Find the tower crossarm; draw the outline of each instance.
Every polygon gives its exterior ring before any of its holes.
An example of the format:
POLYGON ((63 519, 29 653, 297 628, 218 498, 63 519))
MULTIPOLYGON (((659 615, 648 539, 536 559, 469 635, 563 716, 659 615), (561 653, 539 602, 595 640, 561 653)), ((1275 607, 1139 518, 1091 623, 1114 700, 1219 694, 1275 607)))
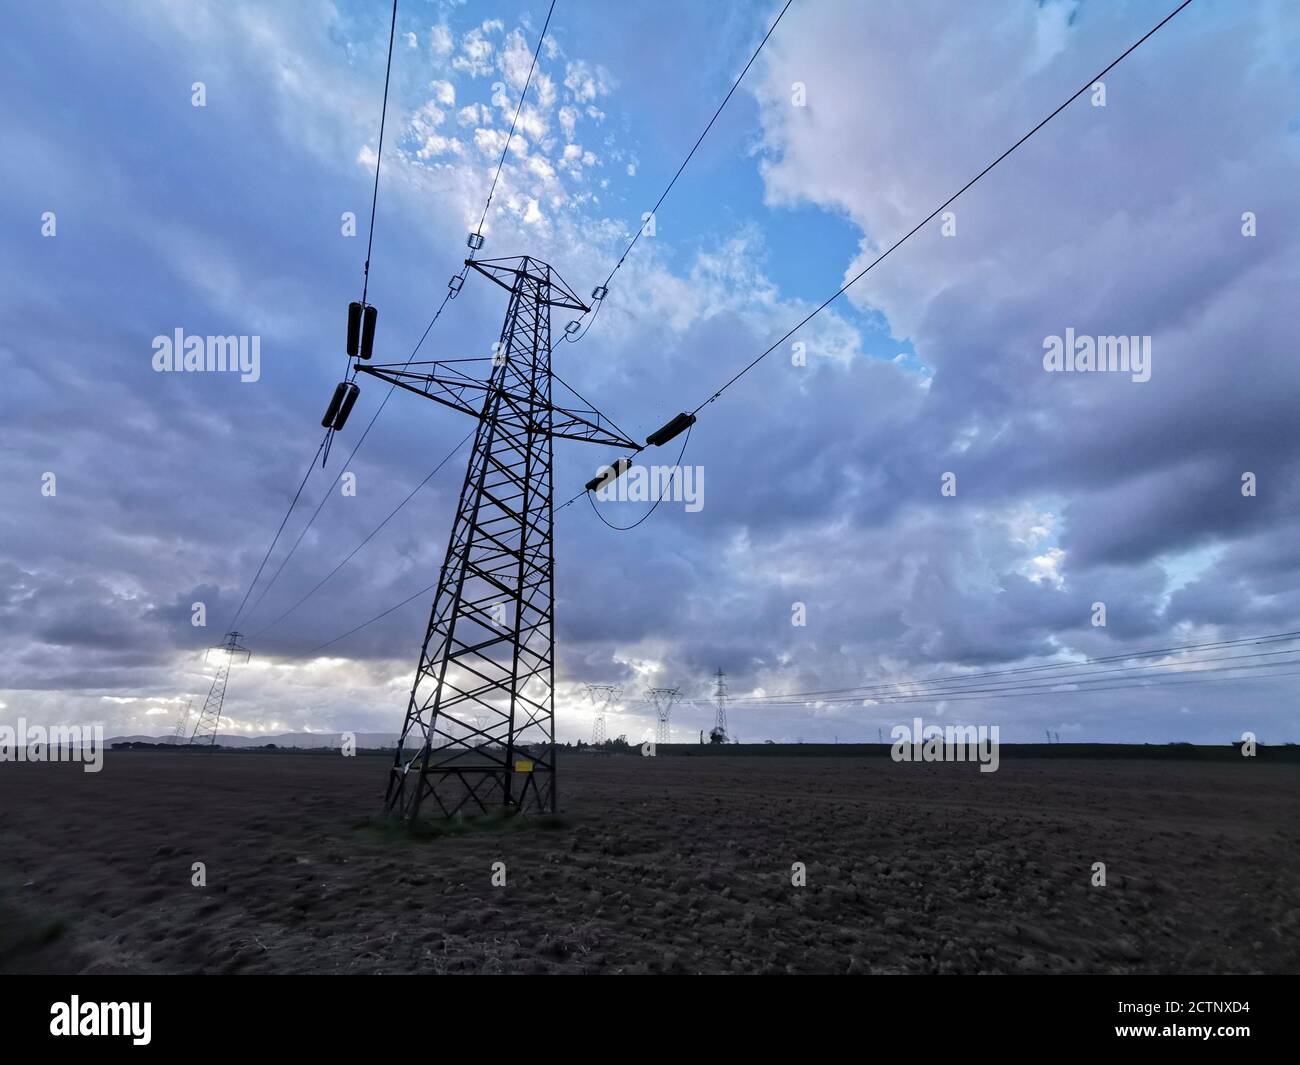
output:
POLYGON ((521 276, 530 279, 539 286, 539 303, 546 306, 563 308, 585 313, 590 310, 589 306, 576 296, 549 265, 527 256, 480 260, 466 259, 465 265, 477 271, 508 291, 513 291, 521 276))
POLYGON ((639 450, 639 444, 614 428, 607 418, 591 407, 564 406, 546 400, 539 392, 529 395, 515 388, 501 387, 499 381, 475 377, 466 371, 470 364, 492 364, 491 357, 410 364, 406 366, 357 364, 358 370, 466 414, 479 418, 483 417, 483 397, 490 390, 498 388, 506 411, 498 410, 498 417, 509 417, 512 412, 520 421, 521 427, 537 432, 546 431, 553 437, 639 450), (550 412, 550 425, 545 428, 537 422, 538 412, 550 412))

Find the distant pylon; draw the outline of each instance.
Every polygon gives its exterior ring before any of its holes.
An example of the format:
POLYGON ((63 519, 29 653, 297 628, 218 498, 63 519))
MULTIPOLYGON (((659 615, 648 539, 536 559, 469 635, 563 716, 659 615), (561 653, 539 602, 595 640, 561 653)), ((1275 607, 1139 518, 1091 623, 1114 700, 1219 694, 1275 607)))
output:
POLYGON ((192 708, 193 700, 190 698, 177 724, 174 733, 172 741, 173 745, 179 745, 184 738, 190 712, 192 708))
POLYGON ((601 745, 605 743, 607 738, 606 729, 606 714, 611 704, 621 696, 622 688, 616 685, 598 684, 586 684, 586 691, 596 711, 593 719, 592 740, 593 745, 601 745))
POLYGON ((216 650, 224 654, 189 742, 190 745, 214 745, 218 731, 231 665, 236 655, 243 655, 246 662, 251 658, 251 651, 239 642, 243 634, 233 631, 226 634, 224 642, 209 651, 216 650))
POLYGON ((716 674, 716 683, 715 696, 716 710, 714 732, 719 735, 719 742, 726 742, 728 737, 728 728, 726 711, 727 691, 725 680, 725 673, 719 668, 716 674))
POLYGON ((680 690, 676 688, 649 688, 646 693, 654 703, 657 721, 655 742, 657 745, 670 743, 670 716, 672 705, 680 699, 680 690))

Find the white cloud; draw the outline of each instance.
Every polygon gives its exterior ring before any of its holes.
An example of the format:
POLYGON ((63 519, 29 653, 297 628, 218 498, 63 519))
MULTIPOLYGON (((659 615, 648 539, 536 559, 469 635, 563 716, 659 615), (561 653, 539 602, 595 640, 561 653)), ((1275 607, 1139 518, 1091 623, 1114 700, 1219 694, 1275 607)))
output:
POLYGON ((460 141, 453 137, 448 137, 440 132, 440 128, 445 122, 447 114, 431 99, 413 113, 409 125, 410 133, 419 141, 419 147, 416 151, 416 157, 424 160, 448 154, 461 155, 464 149, 460 141))
POLYGON ((1065 559, 1065 553, 1059 548, 1051 548, 1044 554, 1031 558, 1021 570, 1031 581, 1038 582, 1047 581, 1059 588, 1064 586, 1064 577, 1060 569, 1065 559))
POLYGON ((523 89, 533 64, 532 50, 519 30, 513 30, 507 37, 499 58, 499 67, 508 85, 516 95, 523 89))
POLYGON ((460 53, 455 57, 452 64, 454 69, 467 73, 476 78, 492 74, 495 68, 492 61, 493 45, 484 39, 481 28, 476 28, 465 35, 461 41, 460 53))
POLYGON ((570 141, 574 140, 579 113, 573 108, 567 105, 559 109, 557 116, 566 139, 570 141))
POLYGON ((582 60, 567 63, 564 85, 570 92, 574 100, 580 103, 587 103, 608 94, 613 90, 614 82, 608 71, 600 65, 593 66, 582 60))
POLYGON ((555 168, 544 158, 537 155, 529 156, 526 164, 527 170, 535 176, 545 182, 555 181, 556 173, 555 168))
MULTIPOLYGON (((499 157, 506 143, 507 137, 507 130, 477 128, 474 132, 474 145, 484 157, 494 159, 499 157)), ((519 155, 526 155, 527 149, 527 142, 516 133, 512 142, 512 150, 519 155)))
POLYGON ((438 24, 430 28, 430 41, 431 47, 435 54, 444 57, 451 54, 454 47, 453 35, 445 24, 438 24))
POLYGON ((433 98, 436 103, 442 106, 450 107, 455 105, 456 97, 454 86, 449 81, 439 80, 431 82, 429 87, 433 92, 433 98))

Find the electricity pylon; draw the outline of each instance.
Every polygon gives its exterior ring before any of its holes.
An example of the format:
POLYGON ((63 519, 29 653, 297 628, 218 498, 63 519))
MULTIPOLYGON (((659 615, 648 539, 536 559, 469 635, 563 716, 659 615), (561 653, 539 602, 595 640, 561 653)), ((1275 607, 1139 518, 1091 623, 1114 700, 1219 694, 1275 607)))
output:
POLYGON ((188 702, 176 726, 172 740, 173 745, 179 745, 184 738, 186 726, 188 723, 190 712, 192 708, 193 701, 191 698, 188 702))
POLYGON ((715 725, 712 733, 718 737, 717 742, 725 743, 728 738, 728 729, 726 711, 727 692, 724 672, 719 668, 716 675, 715 702, 716 706, 715 725))
POLYGON ((639 446, 573 392, 574 405, 560 405, 552 400, 553 379, 550 309, 588 310, 547 263, 525 256, 465 263, 510 293, 501 335, 491 357, 398 365, 355 365, 358 370, 476 418, 478 424, 387 789, 388 814, 414 821, 430 796, 447 818, 471 801, 485 813, 490 803, 509 809, 553 812, 557 806, 554 730, 553 489, 553 441, 556 437, 636 450, 639 446))
POLYGON ((592 741, 593 745, 603 745, 606 740, 606 715, 610 705, 622 695, 622 688, 614 685, 600 684, 587 684, 586 688, 588 696, 596 710, 593 720, 592 741))
POLYGON ((224 642, 211 650, 222 652, 224 656, 221 661, 200 715, 189 741, 189 745, 214 745, 221 717, 231 664, 237 655, 243 655, 246 662, 251 658, 251 651, 239 642, 243 634, 233 631, 226 634, 224 642))
POLYGON ((657 745, 670 743, 670 715, 672 706, 681 698, 679 688, 649 688, 646 693, 654 703, 657 718, 655 744, 657 745))

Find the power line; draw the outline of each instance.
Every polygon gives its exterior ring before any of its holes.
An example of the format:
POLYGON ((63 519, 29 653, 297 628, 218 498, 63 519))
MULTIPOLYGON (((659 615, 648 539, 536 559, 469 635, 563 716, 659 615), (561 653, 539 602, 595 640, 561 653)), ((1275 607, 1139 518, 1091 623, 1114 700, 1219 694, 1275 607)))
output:
POLYGON ((555 0, 551 0, 550 7, 534 53, 531 66, 516 109, 488 195, 476 233, 480 237, 508 151, 513 135, 538 59, 555 5, 555 0))
MULTIPOLYGON (((344 463, 320 500, 308 521, 301 531, 288 552, 281 561, 271 578, 264 587, 250 610, 250 613, 256 610, 298 548, 306 534, 313 524, 328 500, 333 494, 333 490, 341 475, 353 461, 369 433, 378 419, 396 387, 391 384, 389 389, 344 463)), ((404 368, 410 364, 418 353, 429 333, 447 305, 452 295, 450 289, 405 363, 404 368)), ((318 448, 317 455, 321 454, 318 448)))
POLYGON ((323 578, 308 592, 294 604, 253 635, 254 640, 298 609, 338 572, 423 488, 464 445, 473 435, 476 430, 472 429, 461 440, 400 503, 390 511, 376 527, 368 534, 323 578))
MULTIPOLYGON (((382 157, 388 93, 390 80, 397 8, 397 0, 393 0, 386 68, 380 129, 366 258, 363 270, 363 287, 362 304, 366 299, 370 262, 372 253, 380 169, 382 157)), ((237 623, 258 580, 315 466, 316 459, 326 451, 333 432, 327 429, 321 442, 253 578, 245 592, 239 608, 231 623, 231 629, 237 623)), ((265 588, 254 605, 254 610, 266 593, 265 588)))
POLYGON ((397 8, 397 0, 393 0, 382 107, 381 112, 381 122, 376 160, 376 164, 366 259, 363 274, 363 282, 362 305, 366 303, 371 255, 373 243, 381 161, 382 157, 388 94, 390 80, 397 8))
POLYGON ((438 586, 436 581, 372 618, 296 657, 309 657, 372 624, 419 597, 432 591, 438 586))
MULTIPOLYGON (((533 63, 518 103, 510 134, 507 138, 485 204, 477 232, 471 235, 469 243, 472 251, 482 246, 481 230, 487 216, 497 183, 508 152, 514 129, 530 84, 555 4, 552 0, 545 24, 533 57, 533 63)), ((311 517, 306 524, 253 605, 252 610, 256 610, 299 546, 333 492, 334 487, 338 482, 339 474, 322 497, 311 517)), ((438 308, 402 368, 407 368, 415 358, 432 328, 436 323, 450 301, 454 298, 465 278, 469 267, 465 264, 449 283, 448 290, 438 308)), ((340 475, 354 459, 373 426, 391 397, 396 385, 390 383, 390 387, 340 471, 340 475)), ((349 373, 349 382, 355 378, 357 370, 354 364, 349 373)), ((390 30, 389 62, 391 67, 392 34, 390 30)), ((388 76, 386 73, 385 101, 384 108, 386 113, 388 76)), ((372 202, 371 238, 373 238, 374 207, 372 202)), ((380 151, 382 152, 383 122, 381 117, 380 151)), ((369 253, 368 249, 366 273, 368 279, 369 253)), ((378 163, 376 173, 376 191, 378 179, 378 163)), ((331 432, 327 430, 326 441, 330 438, 331 432)), ((394 4, 394 20, 396 2, 394 4)))
POLYGON ((233 629, 242 614, 251 592, 262 572, 286 524, 302 493, 319 456, 324 448, 328 434, 326 434, 313 457, 293 498, 266 552, 242 598, 240 605, 232 619, 230 628, 233 629))
POLYGON ((1075 92, 904 235, 774 343, 745 366, 690 413, 697 414, 703 407, 716 401, 726 390, 875 267, 1034 135, 1080 96, 1087 92, 1111 70, 1190 4, 1191 0, 1184 1, 1075 92))
MULTIPOLYGON (((842 704, 883 703, 903 701, 946 699, 955 695, 980 694, 995 694, 1016 691, 1032 692, 1056 688, 1063 684, 1078 686, 1096 684, 1100 681, 1085 679, 1070 679, 1066 677, 1048 677, 1044 683, 1034 684, 1021 681, 994 682, 992 687, 964 687, 938 690, 906 691, 817 700, 820 705, 842 704)), ((1103 673, 1125 673, 1140 669, 1150 669, 1194 665, 1206 662, 1231 661, 1279 655, 1295 655, 1300 653, 1296 648, 1281 651, 1247 655, 1128 667, 1075 676, 1098 676, 1103 673)), ((1210 673, 1300 664, 1297 660, 1283 663, 1256 662, 1249 665, 1219 667, 1203 670, 1180 670, 1184 672, 1210 673)), ((755 705, 768 706, 808 706, 808 701, 782 703, 766 702, 755 705)), ((1162 674, 1145 674, 1140 677, 1128 678, 1135 680, 1154 679, 1162 674)), ((1104 682, 1116 678, 1102 678, 1104 682)))
MULTIPOLYGON (((986 689, 983 693, 978 689, 955 689, 951 692, 931 691, 903 693, 894 697, 883 693, 877 697, 868 693, 862 693, 852 698, 835 700, 812 699, 801 701, 792 701, 802 694, 811 696, 861 690, 857 689, 830 689, 806 693, 789 693, 771 696, 729 697, 730 704, 753 710, 767 706, 804 706, 810 701, 829 703, 857 703, 867 699, 880 704, 951 697, 955 695, 978 694, 982 697, 996 697, 995 693, 1006 694, 1023 687, 1023 694, 1034 694, 1036 690, 1027 685, 1003 682, 1008 687, 986 689)), ((1180 651, 1263 644, 1300 638, 1300 631, 1239 638, 1234 640, 1181 645, 1094 658, 1084 662, 1054 664, 1056 668, 1147 657, 1180 651)), ((437 585, 431 585, 307 653, 312 654, 381 619, 437 585)), ((993 671, 920 683, 955 682, 1011 673, 1032 672, 1054 666, 1034 666, 1011 670, 993 671)), ((1241 655, 1207 659, 1198 659, 1131 667, 1131 669, 1148 669, 1190 665, 1208 662, 1261 657, 1261 655, 1241 655)), ((1254 663, 1250 666, 1227 667, 1229 671, 1257 668, 1276 668, 1292 664, 1288 663, 1254 663)), ((1096 682, 1049 679, 1048 688, 1064 683, 1079 685, 1096 682)), ((893 684, 876 686, 880 688, 903 686, 913 682, 901 681, 893 684)), ((1266 654, 1300 654, 1300 650, 1293 649, 1266 654)), ((1222 669, 1188 671, 1199 673, 1218 673, 1222 669)), ((1108 687, 1095 690, 1122 690, 1108 687)), ((1131 687, 1152 686, 1138 684, 1131 687)), ((1053 694, 1071 694, 1067 691, 1053 694)), ((1109 671, 1096 671, 1094 675, 1109 671)), ((1154 682, 1157 687, 1164 682, 1154 682)))
MULTIPOLYGON (((1014 143, 868 265, 745 366, 690 412, 692 419, 706 406, 716 401, 722 394, 892 253, 1033 136, 1079 97, 1090 90, 1094 84, 1102 78, 1190 4, 1192 0, 1185 0, 1143 35, 1014 143)), ((587 490, 583 489, 555 510, 562 510, 574 502, 587 490)))
MULTIPOLYGON (((1001 691, 989 694, 965 694, 943 697, 944 702, 984 701, 1002 698, 1037 697, 1042 698, 1048 693, 1054 698, 1059 695, 1088 694, 1104 691, 1131 690, 1191 684, 1256 679, 1241 676, 1221 677, 1207 677, 1202 680, 1153 680, 1146 683, 1130 683, 1092 687, 1079 687, 1046 693, 1034 690, 1015 690, 1001 691)), ((1220 669, 1188 671, 1194 673, 1212 673, 1274 669, 1297 663, 1257 663, 1251 665, 1220 669)), ((933 696, 904 696, 874 700, 877 705, 883 705, 933 700, 933 696)), ((1269 673, 1257 679, 1268 680, 1300 676, 1300 672, 1269 673)))
MULTIPOLYGON (((374 616, 326 642, 319 645, 309 651, 295 657, 308 657, 329 646, 363 629, 387 616, 396 610, 422 595, 434 590, 437 586, 437 582, 420 590, 374 616)), ((463 447, 464 440, 461 444, 463 447)))
POLYGON ((820 690, 745 697, 745 701, 768 701, 816 698, 827 695, 868 694, 901 685, 947 685, 1003 676, 1070 668, 1153 657, 1187 651, 1208 650, 1247 645, 1261 645, 1280 641, 1287 642, 1300 638, 1300 630, 1290 632, 1238 638, 1233 640, 1197 643, 1093 657, 1074 662, 1047 663, 1039 665, 915 680, 907 680, 820 690))
MULTIPOLYGON (((650 211, 649 215, 654 216, 735 92, 789 8, 794 0, 788 0, 775 19, 688 153, 650 211)), ((644 222, 637 229, 628 245, 597 291, 607 291, 615 275, 637 243, 645 228, 644 222)), ((583 338, 595 320, 604 301, 603 295, 596 303, 591 320, 579 336, 571 336, 567 327, 563 338, 573 343, 583 338)))
MULTIPOLYGON (((717 400, 729 388, 851 287, 1006 158, 1127 57, 1187 6, 1191 0, 1182 3, 1019 139, 873 261, 799 322, 735 374, 718 389, 690 412, 694 417, 706 406, 717 400)), ((578 493, 556 509, 561 510, 570 505, 585 493, 578 493)))
POLYGON ((609 528, 616 531, 629 531, 636 528, 650 517, 664 500, 670 490, 671 481, 680 474, 680 465, 690 438, 690 430, 688 429, 668 483, 664 484, 660 492, 659 498, 655 500, 652 506, 636 521, 630 525, 624 526, 615 525, 605 518, 596 507, 593 494, 585 493, 597 517, 609 528))
MULTIPOLYGON (((1112 684, 1091 680, 1065 680, 1050 677, 1045 685, 1008 682, 986 689, 955 689, 951 691, 864 695, 850 699, 817 700, 824 703, 861 703, 868 698, 877 705, 942 700, 955 702, 1041 696, 1065 683, 1069 688, 1049 693, 1055 695, 1124 690, 1203 682, 1195 679, 1179 681, 1156 675, 1130 678, 1138 683, 1112 684)), ((1196 645, 1188 645, 1157 651, 1136 652, 1123 656, 1110 656, 1096 661, 1109 661, 1119 657, 1135 658, 1174 650, 1261 643, 1276 639, 1295 638, 1299 633, 1286 633, 1196 645)), ((357 626, 306 653, 303 657, 308 657, 370 625, 436 587, 436 582, 357 626)), ((1282 668, 1297 663, 1289 662, 1261 662, 1199 670, 1181 670, 1195 674, 1239 673, 1282 668)), ((756 697, 751 699, 731 697, 730 704, 745 709, 805 706, 806 702, 783 703, 756 697)), ((1253 659, 1264 655, 1241 655, 1132 667, 1138 669, 1193 665, 1208 662, 1253 659)), ((1241 676, 1204 677, 1204 682, 1249 679, 1241 676)), ((1258 678, 1264 680, 1295 676, 1300 673, 1269 673, 1258 678)), ((1265 654, 1300 654, 1300 650, 1292 649, 1265 654)), ((638 707, 632 707, 626 712, 634 712, 638 707)))

